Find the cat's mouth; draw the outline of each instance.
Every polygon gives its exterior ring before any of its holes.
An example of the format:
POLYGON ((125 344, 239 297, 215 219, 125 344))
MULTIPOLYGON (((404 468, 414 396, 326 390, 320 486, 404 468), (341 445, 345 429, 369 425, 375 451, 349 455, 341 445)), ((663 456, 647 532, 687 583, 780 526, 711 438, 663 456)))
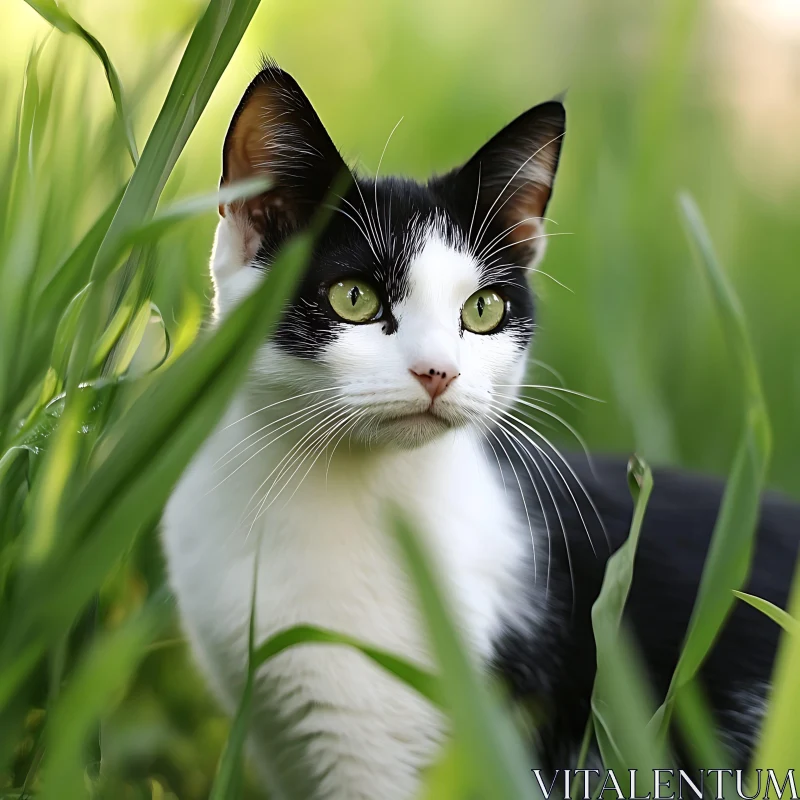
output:
POLYGON ((453 423, 436 413, 431 408, 423 411, 411 412, 389 417, 383 417, 378 424, 379 433, 378 438, 386 437, 388 441, 408 447, 416 447, 437 438, 454 427, 453 423))
POLYGON ((449 404, 400 401, 388 401, 365 408, 362 423, 358 427, 364 438, 372 442, 393 442, 412 447, 421 445, 450 431, 468 424, 470 417, 449 404))
POLYGON ((406 411, 389 415, 381 415, 377 422, 380 429, 391 438, 397 438, 421 444, 463 424, 462 420, 453 418, 432 405, 427 408, 406 411))
POLYGON ((401 421, 411 423, 417 422, 424 423, 432 421, 440 421, 447 424, 447 420, 441 417, 434 412, 432 407, 420 412, 412 412, 395 417, 390 421, 401 421))
POLYGON ((430 407, 425 409, 397 412, 388 414, 383 413, 378 416, 378 420, 383 423, 403 423, 440 421, 445 422, 447 421, 430 407))

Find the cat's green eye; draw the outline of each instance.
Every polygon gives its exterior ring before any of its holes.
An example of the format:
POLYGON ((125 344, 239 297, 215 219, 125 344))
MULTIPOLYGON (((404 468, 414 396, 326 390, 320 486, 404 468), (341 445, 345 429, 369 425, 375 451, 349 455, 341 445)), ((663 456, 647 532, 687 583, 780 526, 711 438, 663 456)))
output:
POLYGON ((473 333, 482 334, 490 333, 498 327, 504 319, 506 311, 506 301, 491 289, 477 291, 471 295, 464 305, 461 316, 464 327, 473 333))
POLYGON ((354 323, 365 323, 373 320, 378 316, 381 309, 381 304, 378 296, 374 289, 366 282, 355 279, 346 279, 333 284, 328 291, 328 297, 331 307, 338 316, 347 321, 354 323))

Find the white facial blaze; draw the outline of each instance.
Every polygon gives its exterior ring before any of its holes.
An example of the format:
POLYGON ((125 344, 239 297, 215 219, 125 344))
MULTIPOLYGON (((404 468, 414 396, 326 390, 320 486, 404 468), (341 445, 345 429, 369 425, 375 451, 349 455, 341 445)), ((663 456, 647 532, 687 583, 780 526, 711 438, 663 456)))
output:
POLYGON ((476 263, 472 256, 449 245, 433 227, 420 252, 409 265, 408 296, 394 311, 398 323, 398 342, 407 359, 409 369, 429 363, 432 368, 439 369, 446 365, 460 372, 463 349, 460 327, 461 309, 466 298, 477 289, 480 276, 476 263))
MULTIPOLYGON (((389 436, 413 447, 448 426, 474 423, 476 416, 486 420, 494 383, 513 384, 521 380, 526 354, 509 331, 502 330, 488 336, 462 331, 461 314, 464 303, 480 287, 481 273, 477 260, 469 250, 442 233, 441 225, 431 224, 421 238, 422 243, 408 265, 407 290, 404 299, 391 310, 398 328, 390 336, 384 333, 380 324, 356 326, 342 325, 336 337, 325 349, 321 358, 354 406, 365 411, 378 420, 395 420, 389 436), (431 407, 430 398, 414 374, 432 370, 456 376, 431 407), (413 431, 405 428, 403 417, 431 410, 443 425, 438 431, 421 428, 418 420, 412 421, 413 431)), ((507 404, 501 397, 493 401, 507 404)))

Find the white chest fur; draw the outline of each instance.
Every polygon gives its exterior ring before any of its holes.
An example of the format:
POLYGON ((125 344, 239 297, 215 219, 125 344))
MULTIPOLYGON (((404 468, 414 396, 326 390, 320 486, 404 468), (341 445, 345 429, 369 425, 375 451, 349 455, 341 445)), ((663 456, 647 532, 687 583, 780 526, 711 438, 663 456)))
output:
MULTIPOLYGON (((291 444, 278 442, 244 463, 260 445, 222 467, 228 450, 269 421, 262 413, 225 428, 248 414, 252 406, 243 392, 179 484, 164 514, 164 541, 172 584, 196 657, 225 708, 232 711, 242 690, 255 555, 260 547, 256 610, 259 642, 282 628, 304 623, 335 629, 424 664, 431 664, 414 597, 384 526, 384 502, 399 502, 418 524, 447 584, 466 637, 479 661, 489 654, 491 638, 502 624, 516 624, 514 606, 522 607, 518 579, 530 550, 527 528, 523 534, 496 471, 486 460, 474 432, 458 431, 414 451, 349 453, 344 441, 329 464, 325 455, 305 474, 310 458, 252 526, 253 515, 246 516, 273 480, 261 485, 291 444)), ((441 717, 414 693, 355 652, 335 645, 301 645, 274 658, 258 673, 251 752, 267 780, 302 787, 299 797, 406 799, 414 794, 421 770, 433 760, 444 731, 441 717)))

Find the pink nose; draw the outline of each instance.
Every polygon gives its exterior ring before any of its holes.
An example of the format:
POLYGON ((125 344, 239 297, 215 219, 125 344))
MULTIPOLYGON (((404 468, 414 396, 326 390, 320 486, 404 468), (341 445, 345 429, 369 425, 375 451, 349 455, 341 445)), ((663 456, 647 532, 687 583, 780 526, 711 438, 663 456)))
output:
POLYGON ((433 367, 415 367, 409 370, 413 376, 417 379, 430 396, 432 401, 442 394, 453 381, 458 377, 459 373, 453 368, 437 369, 433 367))

